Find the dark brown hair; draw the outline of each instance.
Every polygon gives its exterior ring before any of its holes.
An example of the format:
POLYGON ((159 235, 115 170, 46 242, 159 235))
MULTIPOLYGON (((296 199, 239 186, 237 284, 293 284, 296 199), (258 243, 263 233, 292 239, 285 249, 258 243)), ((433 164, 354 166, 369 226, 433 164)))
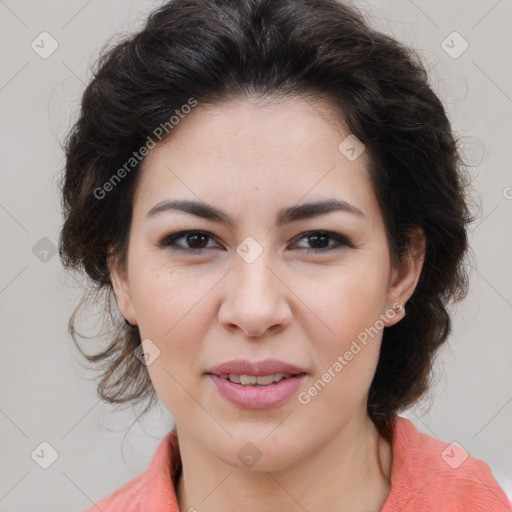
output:
MULTIPOLYGON (((140 162, 127 171, 126 165, 135 151, 145 145, 159 126, 169 126, 169 119, 193 98, 199 104, 216 104, 240 97, 295 97, 327 99, 333 111, 365 146, 369 156, 371 178, 383 213, 391 254, 396 262, 408 249, 408 235, 414 227, 421 227, 426 237, 425 261, 417 287, 406 306, 406 316, 397 324, 384 330, 380 357, 369 395, 367 410, 382 436, 391 441, 395 416, 420 398, 429 388, 435 353, 452 330, 447 305, 464 297, 467 291, 467 226, 472 220, 469 211, 463 161, 442 103, 428 84, 428 74, 417 53, 369 26, 359 11, 335 0, 173 0, 152 11, 142 29, 104 50, 97 61, 94 76, 83 94, 80 116, 65 140, 66 164, 61 186, 64 221, 58 248, 65 268, 83 272, 90 278, 89 298, 105 294, 108 346, 93 354, 83 354, 90 362, 102 363, 98 394, 109 403, 135 403, 149 397, 148 411, 156 396, 145 365, 133 353, 141 344, 138 328, 127 324, 116 309, 107 262, 110 248, 121 263, 125 261, 133 199, 140 162), (104 193, 116 170, 124 167, 127 172, 104 193)), ((70 319, 69 327, 76 344, 75 316, 85 299, 70 319)), ((169 128, 164 137, 173 136, 169 128)))

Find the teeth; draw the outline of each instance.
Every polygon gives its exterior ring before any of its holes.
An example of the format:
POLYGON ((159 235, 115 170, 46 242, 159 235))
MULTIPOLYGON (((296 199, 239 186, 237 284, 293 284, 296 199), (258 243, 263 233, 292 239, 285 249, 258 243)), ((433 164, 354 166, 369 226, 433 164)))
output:
POLYGON ((292 377, 292 374, 277 373, 275 374, 260 376, 241 375, 231 374, 223 374, 219 376, 234 383, 240 384, 246 386, 262 386, 269 385, 275 382, 278 382, 286 378, 292 377))
MULTIPOLYGON (((274 382, 274 375, 268 375, 266 376, 260 376, 256 377, 255 380, 258 385, 268 385, 274 382)), ((251 380, 254 379, 254 377, 252 377, 251 380)), ((241 381, 245 384, 246 382, 241 381)))
MULTIPOLYGON (((245 385, 253 385, 257 383, 257 377, 255 376, 240 375, 239 382, 240 384, 245 385)), ((233 377, 233 374, 229 375, 230 379, 233 377)))

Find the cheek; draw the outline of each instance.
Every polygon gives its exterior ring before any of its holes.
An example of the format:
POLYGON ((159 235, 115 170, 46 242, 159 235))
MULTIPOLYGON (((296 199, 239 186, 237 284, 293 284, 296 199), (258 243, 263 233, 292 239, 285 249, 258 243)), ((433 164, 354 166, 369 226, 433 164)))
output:
MULTIPOLYGON (((159 356, 147 367, 156 392, 168 406, 167 397, 173 397, 173 403, 180 401, 183 388, 194 373, 198 371, 197 364, 201 343, 211 322, 206 311, 208 292, 218 279, 212 277, 198 278, 191 269, 185 273, 178 270, 157 268, 151 269, 140 267, 140 273, 134 266, 132 290, 132 296, 138 322, 141 339, 150 339, 159 356)), ((186 399, 185 394, 182 399, 186 399)))
POLYGON ((306 296, 314 314, 309 322, 303 326, 312 345, 312 356, 316 361, 315 389, 311 389, 315 406, 319 414, 329 414, 329 408, 336 404, 340 410, 351 411, 360 404, 366 395, 374 375, 379 355, 383 324, 379 318, 385 307, 387 275, 381 266, 373 263, 373 267, 366 265, 356 265, 333 269, 330 275, 326 275, 317 280, 306 296))
POLYGON ((134 306, 142 336, 152 338, 167 346, 183 343, 187 344, 187 338, 182 333, 192 329, 201 329, 202 312, 208 300, 208 294, 219 279, 215 272, 200 272, 199 267, 183 269, 179 267, 157 262, 152 265, 151 259, 147 258, 145 263, 133 268, 133 283, 131 287, 134 306))
POLYGON ((315 374, 311 380, 301 403, 309 400, 316 417, 326 418, 333 416, 338 421, 348 421, 355 411, 364 407, 364 403, 375 372, 378 361, 382 336, 382 331, 377 324, 381 310, 382 302, 380 291, 375 288, 359 286, 346 282, 343 289, 335 288, 330 289, 328 294, 318 294, 314 303, 322 321, 317 323, 318 327, 314 330, 309 330, 308 335, 312 356, 315 360, 315 374))
MULTIPOLYGON (((297 294, 304 297, 303 301, 314 313, 317 320, 312 323, 320 336, 314 338, 324 340, 326 347, 332 346, 337 349, 342 349, 367 328, 374 326, 380 314, 384 312, 387 290, 386 286, 388 277, 383 267, 373 260, 372 264, 358 264, 346 265, 334 268, 318 276, 312 283, 310 278, 297 277, 294 281, 301 291, 297 294)), ((303 328, 308 329, 305 324, 303 328)))

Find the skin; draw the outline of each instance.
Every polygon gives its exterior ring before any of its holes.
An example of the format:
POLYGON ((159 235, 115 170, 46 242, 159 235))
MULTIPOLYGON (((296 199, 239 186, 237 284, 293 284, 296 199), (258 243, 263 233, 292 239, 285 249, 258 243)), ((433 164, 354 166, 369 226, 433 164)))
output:
POLYGON ((415 289, 423 262, 424 237, 419 233, 409 254, 397 265, 392 264, 382 216, 368 173, 366 152, 351 162, 337 148, 349 133, 322 104, 296 98, 264 103, 248 98, 214 106, 199 105, 144 160, 135 196, 126 267, 111 262, 111 274, 118 305, 125 318, 140 329, 142 340, 149 339, 161 352, 147 368, 157 394, 176 422, 183 466, 177 489, 179 510, 224 511, 380 510, 389 492, 392 463, 392 447, 380 438, 366 411, 368 392, 378 361, 382 330, 305 406, 294 396, 281 406, 260 410, 248 410, 229 403, 218 393, 204 372, 219 363, 238 358, 257 360, 276 357, 305 369, 308 374, 299 391, 306 391, 348 349, 359 334, 385 315, 385 326, 401 321, 404 312, 386 315, 394 303, 405 304, 415 289), (339 211, 277 227, 276 214, 282 208, 326 198, 339 198, 359 208, 365 216, 339 211), (204 201, 225 211, 233 219, 233 227, 178 211, 169 211, 146 220, 147 211, 166 198, 204 201), (174 245, 189 249, 189 253, 158 245, 167 237, 182 230, 202 230, 211 235, 196 242, 181 238, 174 245), (254 238, 264 251, 253 263, 247 263, 235 250, 248 235, 254 238), (332 236, 317 247, 304 232, 325 230, 348 238, 353 246, 339 245, 332 236), (249 441, 263 454, 255 466, 246 467, 236 454, 249 441), (335 248, 316 253, 305 250, 331 246, 335 248))

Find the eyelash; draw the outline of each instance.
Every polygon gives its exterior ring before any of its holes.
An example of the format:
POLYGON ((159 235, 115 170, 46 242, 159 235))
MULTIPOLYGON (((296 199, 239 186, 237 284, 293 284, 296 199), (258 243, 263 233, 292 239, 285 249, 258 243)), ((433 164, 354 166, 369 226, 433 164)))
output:
MULTIPOLYGON (((205 231, 190 230, 186 231, 182 231, 165 237, 159 244, 159 246, 168 250, 187 253, 197 253, 209 248, 191 249, 193 248, 185 248, 175 245, 175 241, 185 237, 188 235, 203 235, 209 237, 210 239, 215 237, 210 233, 205 231)), ((353 248, 354 246, 349 240, 333 232, 318 230, 320 231, 311 231, 301 234, 298 239, 300 240, 317 235, 327 236, 336 241, 338 245, 331 246, 326 248, 316 249, 303 249, 307 254, 314 253, 318 254, 327 252, 335 249, 339 249, 345 246, 353 248)))

